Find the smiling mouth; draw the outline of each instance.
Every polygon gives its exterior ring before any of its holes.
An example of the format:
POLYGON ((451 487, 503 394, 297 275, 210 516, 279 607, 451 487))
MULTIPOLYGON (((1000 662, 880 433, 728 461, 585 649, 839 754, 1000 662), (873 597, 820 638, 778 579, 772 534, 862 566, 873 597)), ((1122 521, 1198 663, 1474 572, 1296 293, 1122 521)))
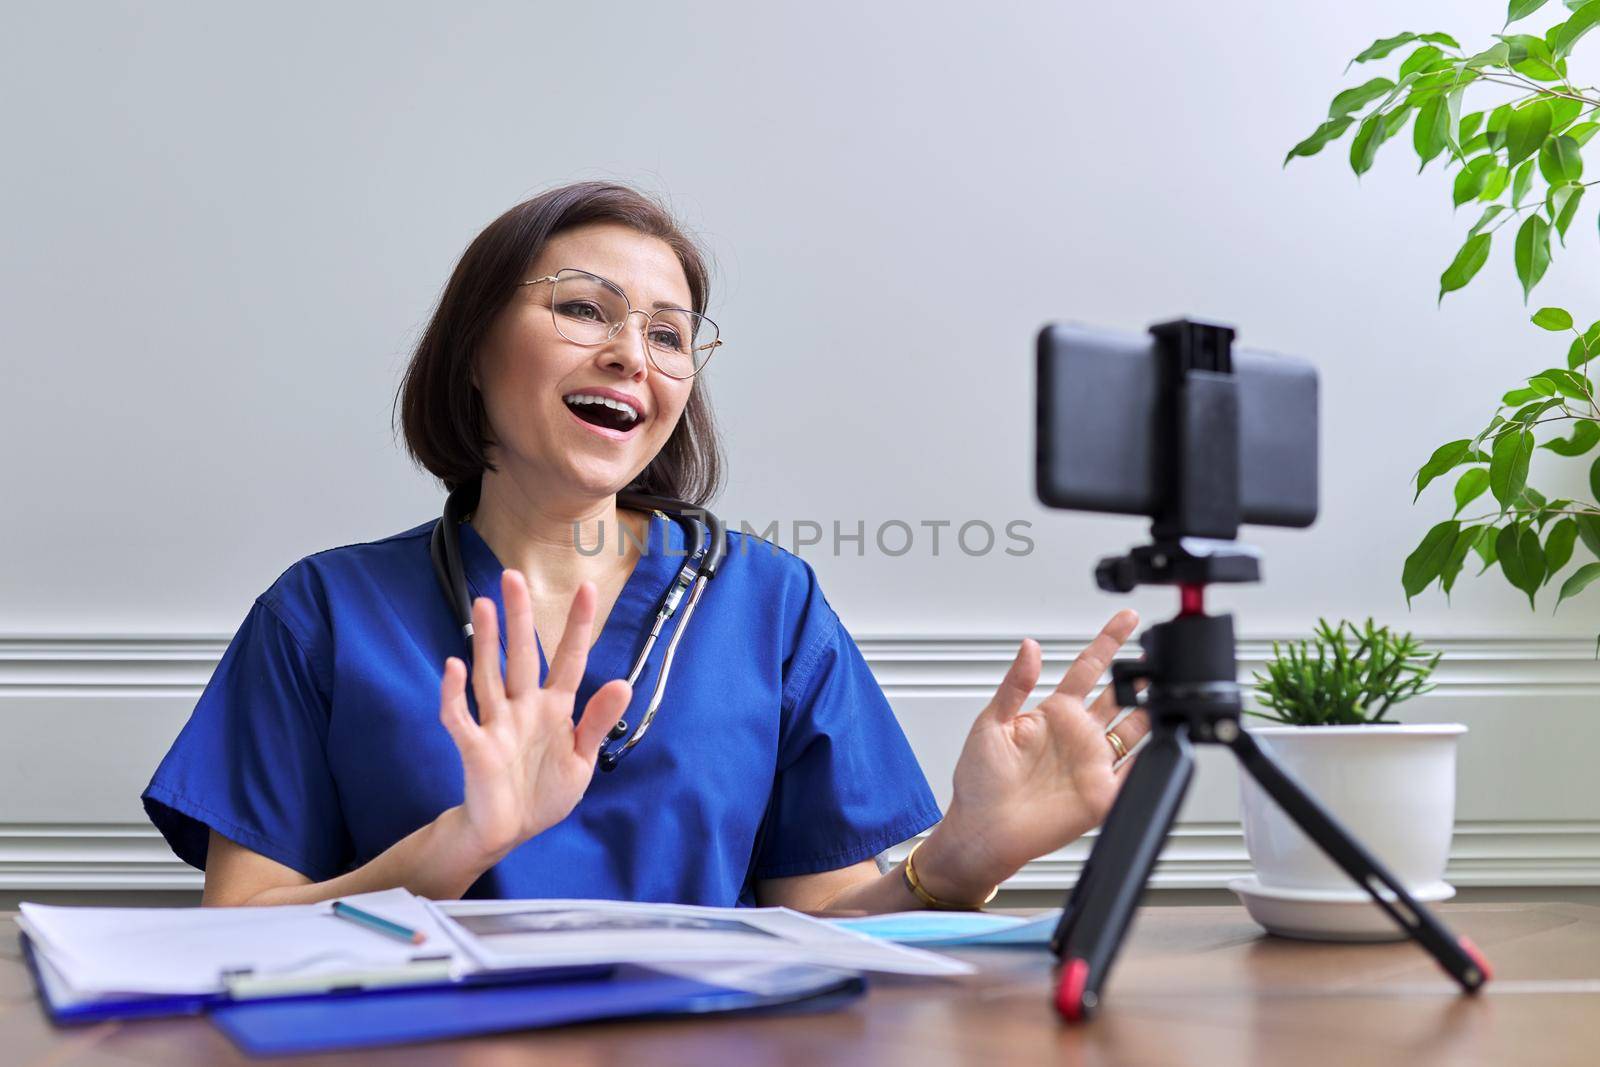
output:
POLYGON ((619 433, 625 433, 639 425, 640 420, 634 417, 631 411, 623 411, 604 403, 569 398, 564 400, 567 406, 579 419, 596 426, 619 433))

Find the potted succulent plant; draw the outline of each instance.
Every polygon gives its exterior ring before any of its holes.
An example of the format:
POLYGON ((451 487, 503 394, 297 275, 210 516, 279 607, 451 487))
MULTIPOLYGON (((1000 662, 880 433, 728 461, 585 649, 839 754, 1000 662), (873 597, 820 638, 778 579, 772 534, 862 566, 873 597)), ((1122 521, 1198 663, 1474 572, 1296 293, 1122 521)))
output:
MULTIPOLYGON (((1273 645, 1273 657, 1255 677, 1255 701, 1262 708, 1245 714, 1271 723, 1248 727, 1253 735, 1422 902, 1443 900, 1455 892, 1443 879, 1454 824, 1457 740, 1467 730, 1463 724, 1401 724, 1387 717, 1398 704, 1432 690, 1429 679, 1442 654, 1426 652, 1411 634, 1394 632, 1369 618, 1363 623, 1319 621, 1311 640, 1273 645)), ((1248 776, 1240 776, 1244 839, 1256 876, 1232 884, 1258 921, 1276 933, 1332 939, 1373 940, 1403 937, 1403 932, 1314 844, 1248 776)))

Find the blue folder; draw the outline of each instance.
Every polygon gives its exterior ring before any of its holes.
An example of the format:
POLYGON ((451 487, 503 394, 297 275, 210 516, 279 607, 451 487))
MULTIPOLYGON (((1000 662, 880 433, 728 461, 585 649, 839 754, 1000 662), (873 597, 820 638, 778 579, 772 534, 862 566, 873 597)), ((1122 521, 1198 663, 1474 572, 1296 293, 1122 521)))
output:
POLYGON ((236 1002, 221 994, 103 999, 68 1007, 50 1001, 30 938, 23 934, 20 944, 41 998, 53 1021, 62 1025, 144 1017, 206 1013, 240 1048, 253 1055, 278 1055, 382 1046, 626 1017, 686 1015, 785 1008, 821 1011, 863 993, 866 983, 859 975, 816 969, 817 980, 772 995, 714 985, 630 965, 492 973, 446 983, 375 989, 343 989, 329 993, 236 1002))
POLYGON ((631 966, 622 966, 610 978, 528 985, 391 991, 349 998, 316 998, 234 1003, 212 1011, 213 1021, 240 1047, 252 1055, 275 1055, 340 1050, 425 1041, 627 1017, 688 1015, 785 1008, 828 1009, 863 992, 866 983, 857 975, 839 974, 826 985, 800 994, 766 995, 722 987, 631 966))

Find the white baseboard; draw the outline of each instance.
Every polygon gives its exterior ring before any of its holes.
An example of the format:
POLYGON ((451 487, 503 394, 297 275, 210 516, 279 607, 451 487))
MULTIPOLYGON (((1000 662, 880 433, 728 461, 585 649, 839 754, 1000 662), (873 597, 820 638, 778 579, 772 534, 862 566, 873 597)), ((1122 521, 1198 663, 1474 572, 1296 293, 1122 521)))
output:
MULTIPOLYGON (((207 681, 229 638, 215 635, 78 635, 0 637, 0 890, 187 890, 200 886, 200 875, 177 860, 142 816, 137 795, 207 681)), ((1600 886, 1600 784, 1592 764, 1600 746, 1600 671, 1590 639, 1505 637, 1437 638, 1427 643, 1445 652, 1435 691, 1405 706, 1401 721, 1461 721, 1470 725, 1460 750, 1456 831, 1446 878, 1457 886, 1600 886)), ((947 799, 950 770, 970 722, 991 695, 1021 636, 857 636, 858 643, 905 728, 942 803, 947 799)), ((1202 748, 1196 780, 1151 883, 1154 888, 1217 888, 1250 870, 1238 821, 1235 772, 1225 752, 1202 748)), ((1073 883, 1091 837, 1030 864, 1006 885, 1013 889, 1061 889, 1073 883)), ((1044 639, 1044 682, 1051 686, 1088 635, 1044 639)), ((1271 653, 1269 640, 1241 641, 1242 681, 1271 653)))

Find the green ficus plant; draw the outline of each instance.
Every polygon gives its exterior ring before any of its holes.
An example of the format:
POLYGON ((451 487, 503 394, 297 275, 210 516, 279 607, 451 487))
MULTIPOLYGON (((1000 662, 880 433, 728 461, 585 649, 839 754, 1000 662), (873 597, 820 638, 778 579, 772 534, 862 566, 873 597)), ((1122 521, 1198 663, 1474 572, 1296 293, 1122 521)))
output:
MULTIPOLYGON (((1452 203, 1481 208, 1462 245, 1440 276, 1439 300, 1470 283, 1488 261, 1496 234, 1511 225, 1511 262, 1526 301, 1571 231, 1585 192, 1583 149, 1600 129, 1600 87, 1576 87, 1568 77, 1567 60, 1576 44, 1600 22, 1600 0, 1569 0, 1549 7, 1565 16, 1539 34, 1506 31, 1547 6, 1548 0, 1510 0, 1505 26, 1488 49, 1469 53, 1448 33, 1405 33, 1378 40, 1351 60, 1351 66, 1399 58, 1395 77, 1374 77, 1333 97, 1327 120, 1287 153, 1285 165, 1297 156, 1313 156, 1354 127, 1348 161, 1358 177, 1371 167, 1379 147, 1410 124, 1420 174, 1436 158, 1449 174, 1452 203)), ((1578 566, 1560 583, 1556 606, 1600 579, 1600 560, 1573 560, 1578 546, 1600 559, 1600 461, 1583 458, 1600 443, 1600 417, 1591 363, 1600 353, 1600 320, 1580 330, 1568 310, 1546 306, 1531 321, 1546 330, 1572 334, 1563 365, 1536 372, 1504 394, 1491 419, 1476 435, 1440 445, 1417 472, 1415 501, 1429 484, 1454 473, 1452 517, 1431 527, 1404 564, 1401 581, 1408 601, 1436 582, 1447 596, 1471 554, 1481 561, 1480 575, 1494 566, 1531 601, 1572 562, 1578 566), (1549 499, 1528 483, 1531 458, 1539 448, 1586 463, 1590 500, 1549 499)))
POLYGON ((1372 724, 1382 722, 1386 713, 1396 704, 1432 690, 1428 680, 1442 653, 1426 654, 1411 633, 1397 634, 1368 618, 1360 627, 1343 620, 1336 627, 1321 618, 1310 642, 1273 643, 1273 658, 1266 665, 1266 674, 1254 673, 1256 701, 1271 713, 1248 711, 1251 715, 1297 726, 1372 724))

